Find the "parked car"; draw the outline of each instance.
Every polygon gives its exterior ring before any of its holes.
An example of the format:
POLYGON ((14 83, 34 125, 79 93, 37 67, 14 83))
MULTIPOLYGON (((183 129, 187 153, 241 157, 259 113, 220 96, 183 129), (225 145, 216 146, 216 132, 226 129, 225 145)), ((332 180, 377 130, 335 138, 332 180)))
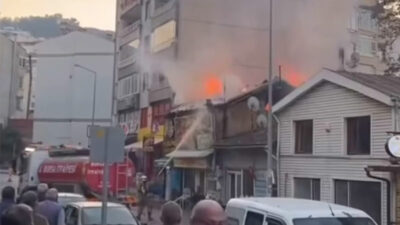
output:
POLYGON ((300 199, 282 198, 240 198, 238 199, 231 199, 226 206, 226 210, 228 217, 228 225, 262 225, 268 223, 268 225, 376 225, 372 218, 364 212, 360 210, 344 206, 318 201, 300 199))
MULTIPOLYGON (((96 225, 101 224, 101 210, 102 202, 87 202, 73 202, 66 205, 65 210, 66 221, 66 225, 96 225)), ((107 203, 107 225, 139 225, 138 221, 127 207, 123 205, 115 203, 107 203)))
POLYGON ((58 194, 58 201, 64 208, 68 203, 77 202, 83 202, 88 200, 81 194, 71 193, 62 192, 58 194))

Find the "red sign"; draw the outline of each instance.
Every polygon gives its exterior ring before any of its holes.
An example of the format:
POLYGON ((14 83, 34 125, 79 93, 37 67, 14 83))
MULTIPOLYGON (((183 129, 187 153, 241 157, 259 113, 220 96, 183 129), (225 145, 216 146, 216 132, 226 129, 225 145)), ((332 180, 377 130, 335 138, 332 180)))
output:
POLYGON ((85 161, 80 160, 78 161, 70 161, 68 162, 59 160, 61 161, 46 160, 39 168, 38 173, 39 178, 41 182, 80 182, 83 178, 83 168, 85 165, 85 161))

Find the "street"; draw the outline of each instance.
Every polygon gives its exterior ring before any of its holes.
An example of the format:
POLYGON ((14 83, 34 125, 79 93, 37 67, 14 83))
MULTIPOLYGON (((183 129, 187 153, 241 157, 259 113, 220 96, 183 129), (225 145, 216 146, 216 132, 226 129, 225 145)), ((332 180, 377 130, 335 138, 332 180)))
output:
MULTIPOLYGON (((154 208, 152 212, 152 221, 148 221, 147 213, 146 209, 144 212, 141 219, 141 224, 146 225, 157 225, 162 224, 160 220, 161 214, 161 206, 158 206, 154 208)), ((183 219, 181 224, 189 224, 190 217, 190 213, 192 213, 188 210, 185 210, 183 213, 183 219)), ((138 208, 134 206, 133 211, 134 215, 137 216, 138 208)))

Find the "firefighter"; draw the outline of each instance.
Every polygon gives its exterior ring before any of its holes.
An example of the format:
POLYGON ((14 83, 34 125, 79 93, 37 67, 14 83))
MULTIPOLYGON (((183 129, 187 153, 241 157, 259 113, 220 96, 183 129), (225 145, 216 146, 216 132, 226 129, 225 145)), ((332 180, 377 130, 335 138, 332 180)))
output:
POLYGON ((138 204, 139 208, 138 213, 138 218, 140 222, 140 220, 145 208, 147 208, 148 218, 149 221, 152 221, 152 206, 151 206, 149 194, 148 189, 148 181, 146 176, 144 175, 140 177, 140 183, 138 189, 138 204))

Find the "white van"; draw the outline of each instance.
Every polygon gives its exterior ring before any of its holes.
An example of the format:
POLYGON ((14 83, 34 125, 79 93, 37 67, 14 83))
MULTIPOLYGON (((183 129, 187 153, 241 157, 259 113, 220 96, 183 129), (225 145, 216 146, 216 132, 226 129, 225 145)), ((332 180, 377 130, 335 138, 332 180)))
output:
POLYGON ((362 211, 357 209, 329 203, 317 201, 299 199, 283 198, 240 198, 238 199, 231 199, 226 206, 226 212, 228 216, 228 225, 314 225, 376 225, 372 218, 362 211))

